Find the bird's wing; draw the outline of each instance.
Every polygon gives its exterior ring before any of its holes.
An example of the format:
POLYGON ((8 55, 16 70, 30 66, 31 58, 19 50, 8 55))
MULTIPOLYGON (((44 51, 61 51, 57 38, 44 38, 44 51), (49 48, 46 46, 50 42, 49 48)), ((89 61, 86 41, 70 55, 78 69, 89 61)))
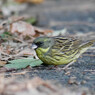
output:
POLYGON ((67 37, 68 38, 64 37, 54 37, 53 39, 54 41, 52 42, 54 42, 51 46, 47 53, 45 54, 48 55, 51 57, 55 57, 56 60, 57 58, 57 60, 64 57, 67 58, 73 58, 71 59, 76 58, 77 58, 83 53, 91 46, 92 46, 95 41, 90 41, 86 43, 83 43, 81 40, 73 38, 67 37))
POLYGON ((66 37, 68 38, 64 37, 54 37, 54 46, 53 44, 52 49, 58 50, 56 51, 60 53, 65 53, 69 55, 77 51, 78 53, 78 49, 79 47, 82 43, 80 40, 73 38, 66 37))

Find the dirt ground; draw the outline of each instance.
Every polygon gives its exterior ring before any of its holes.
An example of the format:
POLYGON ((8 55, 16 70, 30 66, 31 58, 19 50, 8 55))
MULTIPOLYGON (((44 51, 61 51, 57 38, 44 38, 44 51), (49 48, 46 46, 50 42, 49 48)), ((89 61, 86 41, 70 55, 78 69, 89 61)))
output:
MULTIPOLYGON (((90 35, 94 37, 95 34, 95 0, 45 0, 42 4, 36 5, 33 6, 29 5, 29 8, 22 13, 20 14, 30 14, 37 17, 38 19, 37 27, 38 26, 40 26, 46 28, 50 28, 55 30, 59 30, 65 28, 67 29, 67 34, 72 35, 72 34, 74 35, 78 33, 80 35, 84 33, 84 35, 88 33, 88 34, 90 33, 94 34, 94 35, 90 35)), ((43 66, 35 67, 26 71, 29 71, 24 75, 18 75, 16 76, 17 80, 21 80, 21 81, 28 78, 30 79, 36 76, 38 76, 43 79, 46 80, 52 80, 57 81, 63 85, 64 87, 68 86, 72 87, 77 87, 81 88, 82 87, 86 87, 93 91, 95 90, 95 49, 91 50, 88 50, 83 56, 79 58, 77 62, 71 66, 71 68, 66 71, 62 70, 62 67, 64 67, 64 65, 62 66, 58 66, 57 68, 53 68, 51 69, 52 66, 43 66), (93 53, 93 57, 92 55, 93 53)), ((91 37, 88 35, 86 38, 85 36, 86 40, 91 37)), ((10 77, 9 75, 6 77, 10 77)))

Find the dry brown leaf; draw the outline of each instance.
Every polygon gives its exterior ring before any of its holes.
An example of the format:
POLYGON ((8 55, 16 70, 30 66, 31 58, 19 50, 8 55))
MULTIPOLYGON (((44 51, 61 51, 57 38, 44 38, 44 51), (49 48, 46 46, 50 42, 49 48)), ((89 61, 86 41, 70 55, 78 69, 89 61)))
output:
POLYGON ((9 18, 8 19, 3 21, 0 25, 0 30, 5 29, 9 30, 8 27, 8 25, 12 25, 11 24, 16 22, 19 21, 23 20, 25 18, 23 16, 17 17, 15 16, 13 16, 9 18))
POLYGON ((28 2, 37 4, 40 3, 41 3, 45 0, 27 0, 28 2))
POLYGON ((35 34, 34 27, 32 25, 22 21, 18 21, 18 22, 12 24, 10 30, 11 33, 15 33, 16 32, 24 36, 34 36, 35 34))
POLYGON ((41 34, 46 35, 49 33, 52 33, 54 31, 52 30, 44 29, 36 27, 34 27, 34 29, 36 33, 35 37, 37 37, 41 34))
POLYGON ((32 3, 36 4, 41 3, 45 0, 14 0, 20 3, 29 2, 27 3, 32 3))
POLYGON ((25 36, 34 37, 32 36, 37 37, 41 35, 39 34, 43 35, 47 35, 48 33, 52 33, 53 31, 52 30, 44 29, 32 26, 32 25, 23 21, 20 21, 16 22, 12 24, 11 25, 10 31, 11 33, 15 33, 15 32, 20 34, 20 35, 25 36))
POLYGON ((0 61, 0 66, 4 66, 7 62, 5 61, 0 61))

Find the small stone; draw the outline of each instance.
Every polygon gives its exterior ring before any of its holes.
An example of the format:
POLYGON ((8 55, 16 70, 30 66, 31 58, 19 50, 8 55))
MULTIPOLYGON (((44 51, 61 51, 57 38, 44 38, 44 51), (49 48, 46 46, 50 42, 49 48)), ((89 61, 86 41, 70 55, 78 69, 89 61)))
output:
POLYGON ((85 84, 86 82, 84 79, 81 83, 81 84, 85 84))

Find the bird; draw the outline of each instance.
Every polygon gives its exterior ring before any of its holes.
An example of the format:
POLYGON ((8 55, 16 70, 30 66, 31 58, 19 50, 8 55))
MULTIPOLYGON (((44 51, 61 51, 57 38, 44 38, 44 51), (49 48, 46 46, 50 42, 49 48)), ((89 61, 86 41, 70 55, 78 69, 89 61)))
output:
POLYGON ((81 40, 74 37, 66 37, 62 36, 48 37, 42 36, 44 37, 38 37, 33 41, 32 45, 32 49, 34 49, 35 50, 38 57, 43 63, 43 64, 52 65, 56 65, 54 66, 60 65, 64 65, 66 66, 62 69, 64 69, 68 68, 71 64, 75 63, 80 56, 89 49, 89 47, 93 46, 93 45, 95 41, 95 40, 91 40, 86 42, 84 42, 81 40))

